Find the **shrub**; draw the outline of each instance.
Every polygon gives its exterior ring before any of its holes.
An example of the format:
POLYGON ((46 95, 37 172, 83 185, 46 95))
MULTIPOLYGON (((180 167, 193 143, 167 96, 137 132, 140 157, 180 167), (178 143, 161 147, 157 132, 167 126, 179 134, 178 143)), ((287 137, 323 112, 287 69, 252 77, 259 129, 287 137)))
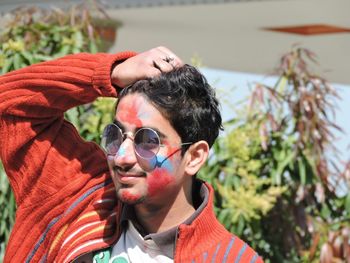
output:
POLYGON ((216 195, 215 204, 218 217, 225 227, 251 244, 267 262, 338 262, 350 258, 349 234, 350 230, 350 189, 349 166, 342 168, 337 159, 334 131, 342 129, 333 122, 334 111, 332 106, 338 98, 337 93, 326 80, 312 72, 309 66, 315 59, 314 53, 300 47, 283 56, 277 72, 279 76, 277 83, 272 87, 262 84, 256 84, 246 105, 240 108, 238 117, 225 124, 228 133, 214 144, 214 153, 200 174, 203 178, 213 183, 216 195), (345 185, 347 192, 339 196, 336 191, 339 185, 345 185))

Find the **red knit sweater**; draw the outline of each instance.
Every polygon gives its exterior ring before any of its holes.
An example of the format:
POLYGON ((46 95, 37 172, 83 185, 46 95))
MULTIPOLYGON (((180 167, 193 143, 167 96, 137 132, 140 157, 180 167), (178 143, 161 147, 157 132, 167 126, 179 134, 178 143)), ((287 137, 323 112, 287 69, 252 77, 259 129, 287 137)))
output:
MULTIPOLYGON (((64 112, 72 107, 93 101, 100 96, 116 96, 116 91, 110 81, 111 68, 114 63, 135 55, 131 51, 115 55, 103 54, 80 54, 68 56, 57 60, 38 64, 0 76, 0 155, 15 195, 17 206, 16 220, 5 255, 5 262, 69 262, 87 252, 109 246, 119 238, 120 232, 118 223, 121 206, 115 199, 115 190, 109 176, 105 155, 96 144, 82 140, 73 126, 63 119, 64 112)), ((175 254, 175 262, 213 262, 262 262, 255 252, 237 237, 231 235, 215 218, 212 205, 212 188, 208 205, 201 214, 190 226, 180 225, 175 254)))

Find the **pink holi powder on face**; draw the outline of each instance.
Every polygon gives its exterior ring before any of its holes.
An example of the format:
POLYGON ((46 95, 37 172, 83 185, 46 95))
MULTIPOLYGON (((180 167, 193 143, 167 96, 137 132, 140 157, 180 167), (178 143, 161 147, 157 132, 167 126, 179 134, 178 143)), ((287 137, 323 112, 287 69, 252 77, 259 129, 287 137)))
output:
MULTIPOLYGON (((166 158, 166 162, 163 163, 161 167, 156 168, 154 171, 149 174, 147 178, 148 188, 148 194, 149 196, 153 196, 160 192, 168 191, 166 189, 166 185, 170 184, 175 181, 174 170, 175 169, 174 164, 171 160, 175 161, 175 156, 177 156, 176 152, 180 151, 179 150, 179 147, 174 147, 170 145, 167 141, 162 142, 167 146, 166 157, 162 157, 166 158)), ((160 156, 157 158, 162 159, 160 156)))
POLYGON ((139 200, 141 196, 138 194, 133 194, 128 191, 123 191, 121 195, 121 199, 126 202, 131 202, 129 203, 135 202, 139 200))
POLYGON ((118 107, 118 116, 119 120, 123 122, 127 122, 136 126, 137 127, 141 127, 142 125, 142 121, 141 121, 138 116, 139 110, 138 104, 137 106, 136 103, 120 103, 118 107))
POLYGON ((166 191, 165 187, 176 179, 165 169, 163 168, 157 168, 147 177, 148 189, 148 194, 149 196, 153 196, 160 192, 165 191, 166 191))
POLYGON ((168 156, 168 160, 173 162, 172 165, 172 166, 176 165, 175 166, 179 164, 178 156, 181 155, 181 147, 180 145, 175 147, 168 144, 168 142, 163 143, 166 145, 167 145, 167 152, 166 156, 168 156))
POLYGON ((169 159, 173 159, 176 155, 175 153, 179 150, 179 147, 175 147, 168 144, 168 142, 166 142, 165 145, 167 145, 167 154, 165 155, 169 156, 169 159))

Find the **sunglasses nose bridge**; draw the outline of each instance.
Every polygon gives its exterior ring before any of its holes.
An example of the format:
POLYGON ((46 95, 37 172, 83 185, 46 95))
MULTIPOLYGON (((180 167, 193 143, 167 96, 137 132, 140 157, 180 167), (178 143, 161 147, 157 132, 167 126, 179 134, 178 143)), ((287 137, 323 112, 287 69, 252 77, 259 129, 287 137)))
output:
POLYGON ((123 167, 125 166, 129 166, 137 162, 134 145, 133 138, 129 136, 128 136, 122 141, 117 153, 114 156, 114 158, 116 165, 123 167))
POLYGON ((134 137, 135 135, 131 132, 123 132, 125 133, 121 133, 122 137, 122 144, 126 139, 130 139, 133 143, 134 141, 134 137))
POLYGON ((134 137, 135 135, 131 132, 126 132, 122 133, 122 138, 120 148, 125 147, 126 144, 127 146, 126 148, 130 149, 134 151, 134 146, 135 148, 134 141, 134 137))

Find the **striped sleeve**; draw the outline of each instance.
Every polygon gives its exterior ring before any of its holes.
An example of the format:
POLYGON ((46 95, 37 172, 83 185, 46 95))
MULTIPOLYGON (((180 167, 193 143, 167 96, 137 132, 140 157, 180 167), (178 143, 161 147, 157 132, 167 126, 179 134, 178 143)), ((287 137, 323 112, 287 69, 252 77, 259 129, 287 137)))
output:
MULTIPOLYGON (((43 259, 43 255, 50 255, 49 248, 54 244, 59 243, 54 238, 64 236, 69 227, 70 222, 86 207, 92 202, 95 194, 87 194, 96 187, 108 178, 108 169, 104 154, 96 144, 84 141, 79 135, 73 125, 64 120, 63 115, 64 111, 75 106, 90 102, 100 96, 115 96, 116 92, 110 81, 111 67, 117 61, 125 59, 135 54, 130 52, 113 55, 107 54, 78 54, 69 56, 56 60, 30 66, 7 74, 0 77, 0 156, 14 192, 17 204, 16 221, 7 247, 4 262, 38 262, 43 259), (86 194, 85 198, 81 197, 86 194)), ((52 250, 52 255, 58 250, 55 246, 52 250)))

